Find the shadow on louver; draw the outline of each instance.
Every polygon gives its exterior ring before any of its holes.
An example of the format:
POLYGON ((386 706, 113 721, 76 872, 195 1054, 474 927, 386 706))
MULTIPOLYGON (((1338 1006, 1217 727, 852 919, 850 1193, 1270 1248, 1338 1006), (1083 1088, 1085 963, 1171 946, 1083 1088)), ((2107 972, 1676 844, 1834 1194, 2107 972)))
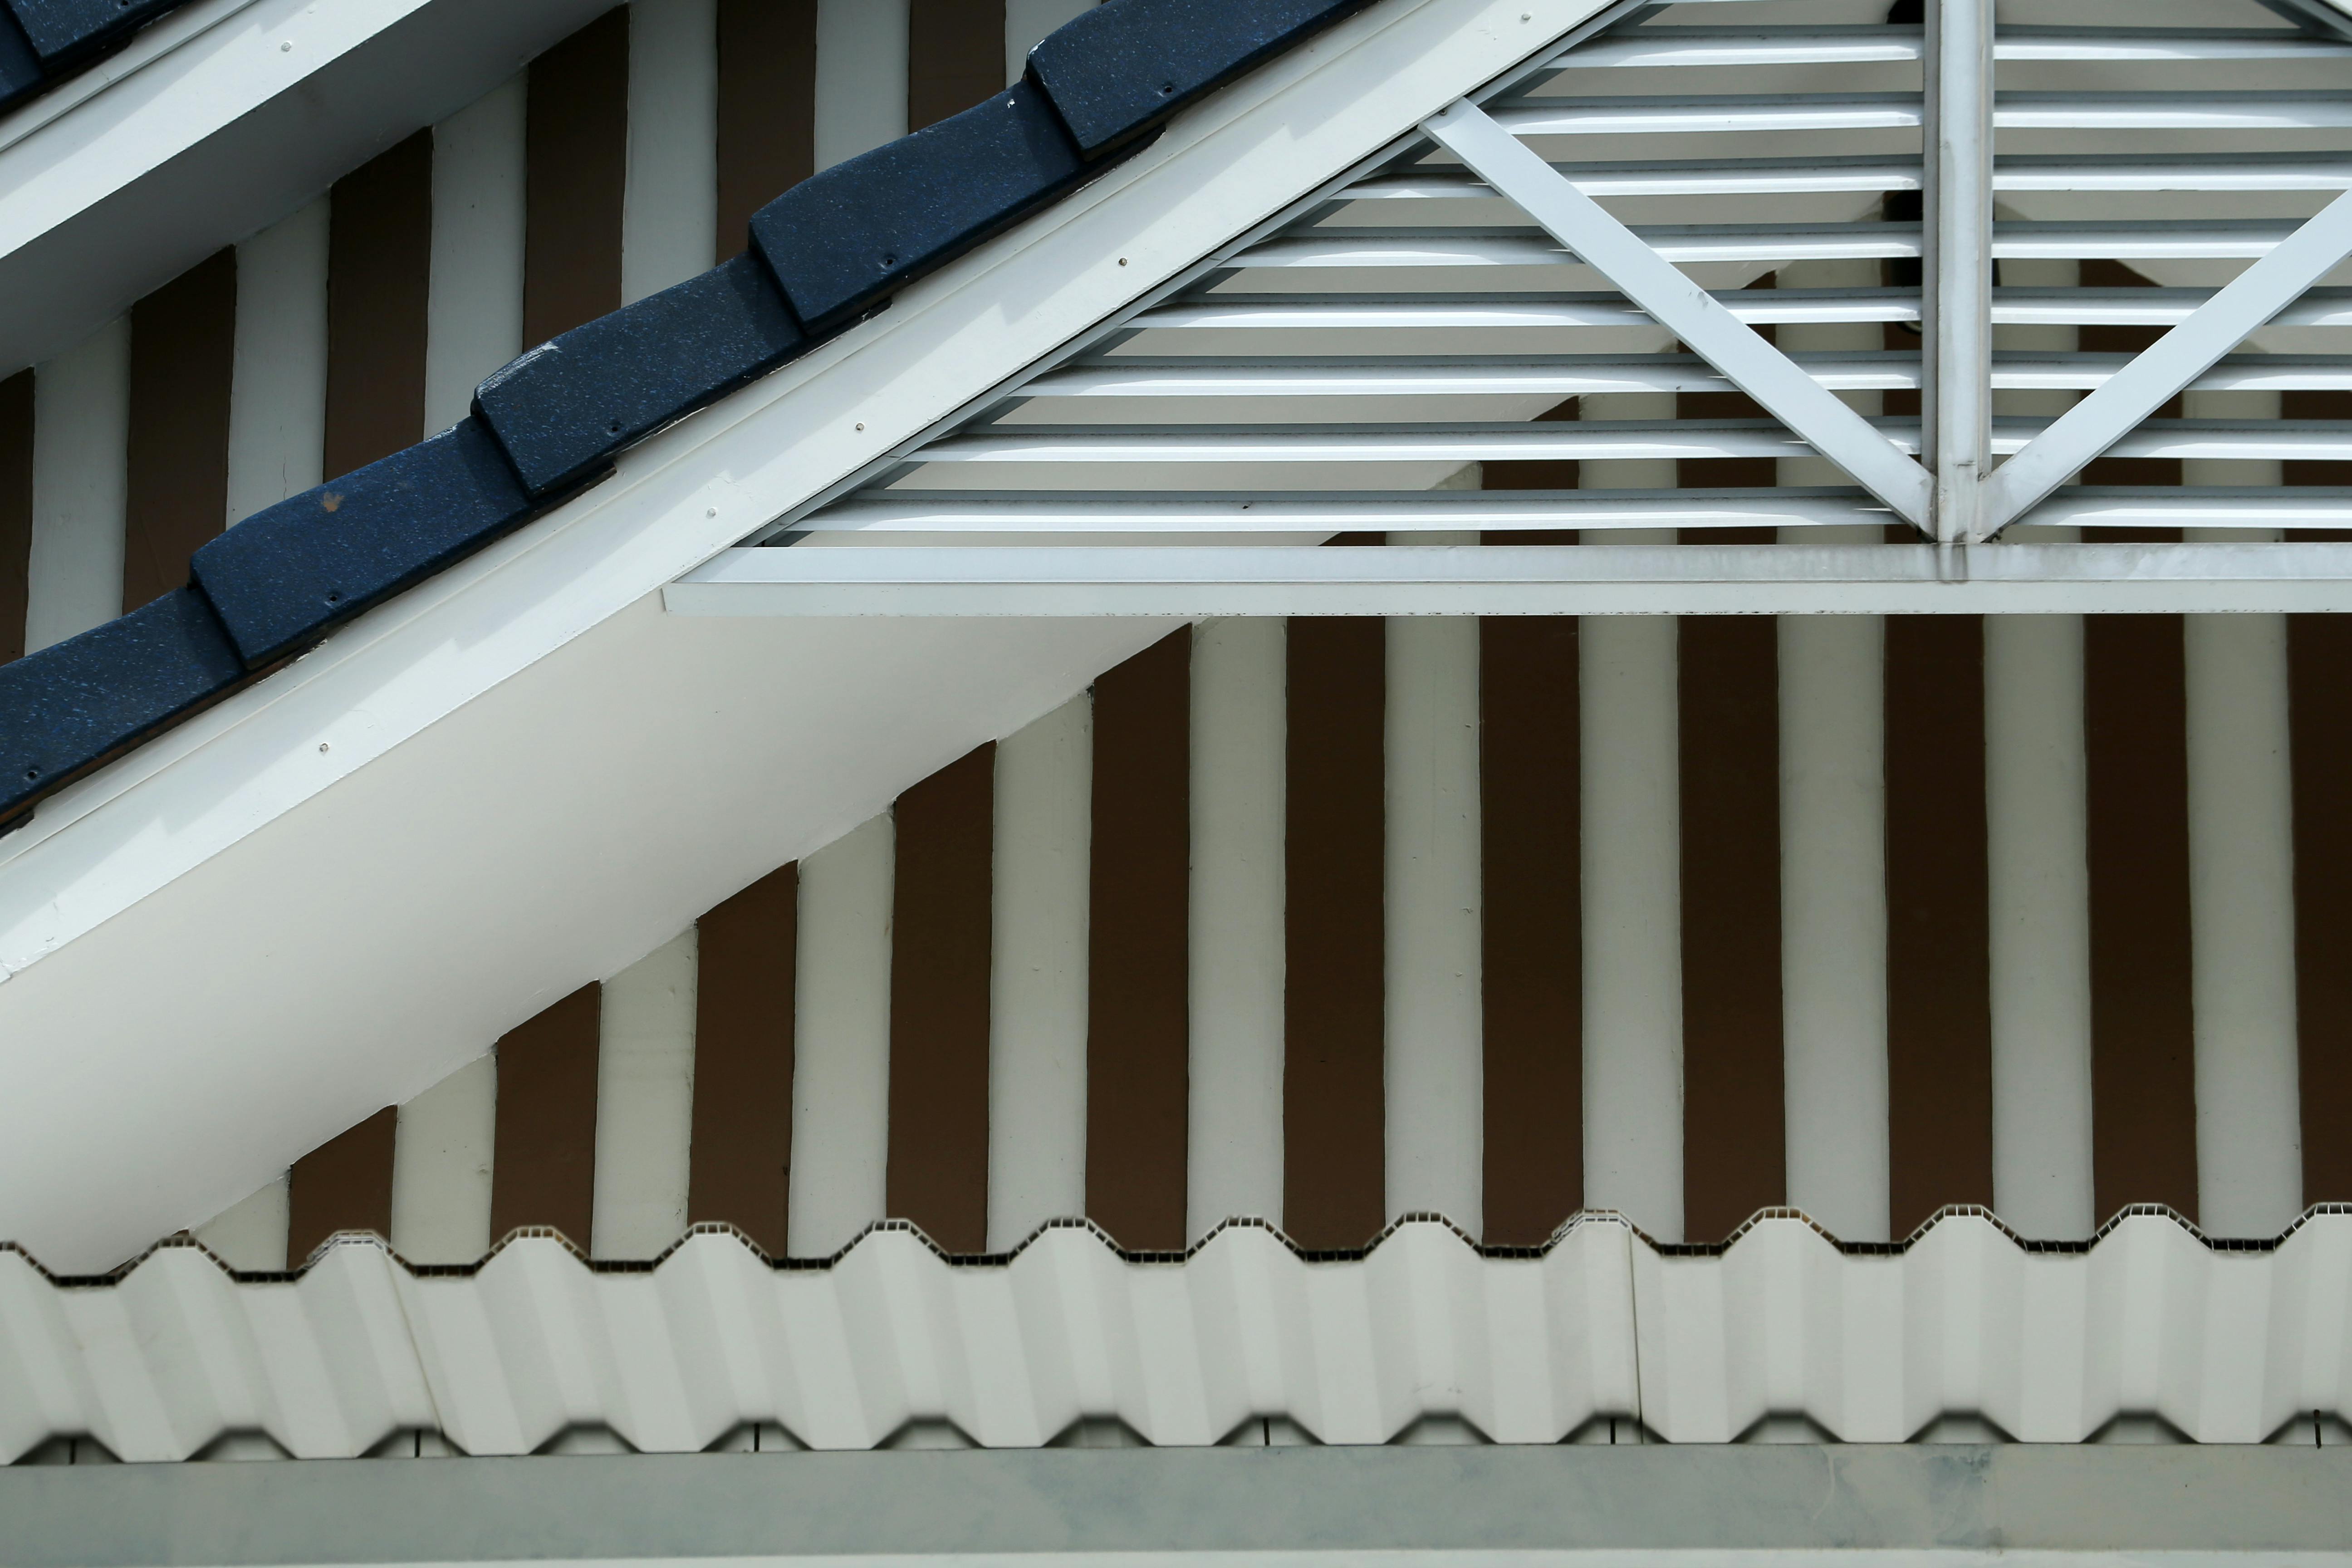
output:
MULTIPOLYGON (((1361 6, 1367 0, 1108 0, 1039 44, 1022 83, 969 110, 811 176, 753 215, 749 250, 707 273, 575 329, 530 351, 481 384, 471 416, 451 430, 257 513, 195 552, 190 589, 0 668, 0 833, 24 825, 38 800, 320 639, 346 620, 462 559, 604 474, 616 453, 791 359, 883 306, 895 290, 954 259, 1135 151, 1175 111, 1361 6)), ((170 7, 169 0, 1 0, 0 105, 18 78, 109 47, 170 7)))

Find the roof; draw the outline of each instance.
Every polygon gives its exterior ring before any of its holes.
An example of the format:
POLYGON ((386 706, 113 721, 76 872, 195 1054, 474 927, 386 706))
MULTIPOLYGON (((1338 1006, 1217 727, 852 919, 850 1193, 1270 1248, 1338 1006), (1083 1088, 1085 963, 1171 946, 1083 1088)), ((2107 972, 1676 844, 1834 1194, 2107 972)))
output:
POLYGON ((478 549, 608 472, 615 453, 797 356, 887 303, 892 295, 1134 152, 1177 110, 1358 7, 1362 0, 1302 0, 1250 7, 1208 0, 1113 0, 1059 29, 1034 50, 1024 81, 971 110, 812 176, 754 215, 747 252, 702 275, 535 347, 481 384, 469 419, 410 448, 257 513, 195 552, 189 585, 107 625, 0 668, 0 832, 22 824, 36 802, 326 636, 336 626, 478 549))
POLYGON ((0 112, 38 94, 125 45, 135 32, 179 7, 183 0, 7 0, 0 7, 0 112))

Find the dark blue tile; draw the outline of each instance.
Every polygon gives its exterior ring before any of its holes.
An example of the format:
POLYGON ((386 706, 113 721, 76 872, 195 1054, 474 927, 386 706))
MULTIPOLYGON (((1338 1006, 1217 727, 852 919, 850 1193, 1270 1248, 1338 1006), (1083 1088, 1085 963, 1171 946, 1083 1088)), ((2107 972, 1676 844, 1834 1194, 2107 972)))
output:
POLYGON ((205 543, 192 558, 192 578, 214 605, 246 666, 257 668, 321 636, 334 625, 447 566, 522 522, 534 510, 492 437, 471 418, 440 435, 257 514, 205 543))
POLYGON ((41 64, 9 12, 0 5, 0 111, 36 93, 43 86, 44 75, 41 64))
POLYGON ((963 253, 1073 186, 1088 173, 1050 105, 1033 85, 1024 83, 958 115, 814 174, 753 215, 751 237, 800 320, 814 332, 842 325, 893 290, 963 253))
POLYGON ((37 56, 49 71, 115 45, 140 27, 175 8, 181 0, 5 0, 37 56))
POLYGON ((1169 113, 1367 4, 1367 0, 1108 0, 1057 29, 1030 53, 1027 74, 1043 86, 1085 154, 1090 158, 1147 130, 1169 113))
POLYGON ((200 595, 184 587, 91 631, 0 667, 0 820, 234 687, 247 673, 222 627, 200 595))
POLYGON ((525 354, 485 381, 476 394, 475 416, 488 426, 532 495, 542 495, 569 485, 596 468, 615 452, 787 360, 805 341, 763 265, 748 252, 707 273, 575 329, 525 354))

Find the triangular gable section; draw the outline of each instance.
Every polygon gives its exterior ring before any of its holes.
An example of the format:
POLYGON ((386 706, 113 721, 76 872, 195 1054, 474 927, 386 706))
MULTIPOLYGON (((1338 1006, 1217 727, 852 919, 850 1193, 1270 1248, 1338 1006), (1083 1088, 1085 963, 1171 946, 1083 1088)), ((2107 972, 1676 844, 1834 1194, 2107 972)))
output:
MULTIPOLYGON (((1045 710, 1171 626, 1170 621, 716 623, 662 614, 662 585, 1004 386, 1198 263, 1381 153, 1424 114, 1529 60, 1602 9, 1589 0, 1393 0, 1347 19, 1189 109, 1119 163, 982 248, 887 300, 889 308, 628 452, 614 477, 352 622, 305 657, 58 794, 0 847, 0 1032, 11 1089, 0 1138, 0 1226, 64 1268, 110 1264, 160 1233, 212 1215, 358 1117, 417 1092, 554 997, 624 965, 744 883, 869 816, 911 779, 1045 710)), ((847 314, 885 302, 844 292, 825 308, 847 314)))

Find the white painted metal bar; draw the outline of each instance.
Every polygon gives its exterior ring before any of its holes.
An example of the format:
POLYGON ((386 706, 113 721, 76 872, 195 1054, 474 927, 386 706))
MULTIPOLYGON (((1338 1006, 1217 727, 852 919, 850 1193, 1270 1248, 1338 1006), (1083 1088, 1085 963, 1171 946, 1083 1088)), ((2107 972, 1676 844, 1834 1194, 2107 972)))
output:
POLYGON ((986 1243, 989 1251, 1009 1251, 1047 1220, 1085 1214, 1092 754, 1092 697, 1084 693, 998 742, 994 757, 991 944, 988 1159, 986 1243))
POLYGON ((689 279, 712 266, 718 203, 718 100, 717 0, 634 0, 630 6, 626 170, 622 241, 623 302, 633 301, 689 279))
POLYGON ((1628 294, 1695 351, 1715 363, 1738 385, 1908 521, 1924 523, 1928 509, 1928 475, 1855 415, 1612 217, 1559 176, 1499 124, 1464 101, 1423 122, 1431 134, 1628 294))
MULTIPOLYGON (((1605 196, 1864 192, 1917 189, 1921 174, 1916 160, 1863 156, 1832 156, 1808 160, 1759 159, 1624 161, 1598 163, 1554 163, 1555 169, 1591 195, 1605 196)), ((1370 177, 1348 186, 1338 199, 1349 201, 1497 199, 1491 188, 1469 172, 1437 164, 1370 177)))
MULTIPOLYGON (((1986 743, 1994 1202, 2001 1217, 2027 1237, 2079 1240, 2094 1230, 2089 928, 2082 618, 2077 615, 1990 616, 1985 622, 1986 743)), ((2010 545, 2009 550, 2064 552, 2068 545, 2010 545)))
POLYGON ((1992 174, 1996 192, 2047 191, 2284 191, 2339 190, 2352 184, 2352 161, 2336 153, 2264 153, 2257 154, 2076 156, 2046 154, 2021 154, 2000 159, 1992 174))
POLYGON ((1843 95, 1627 97, 1587 100, 1535 99, 1496 107, 1489 116, 1512 135, 1522 136, 1641 135, 1909 129, 1922 124, 1918 98, 1913 94, 1876 93, 1843 95))
POLYGON ((692 927, 603 984, 600 1013, 591 1252, 597 1258, 652 1259, 684 1235, 687 1225, 695 1057, 698 945, 692 927))
MULTIPOLYGON (((843 533, 1265 533, 1280 535, 1354 531, 1430 532, 1574 528, 1585 530, 1829 525, 1886 521, 1886 510, 1857 489, 1781 489, 1768 490, 1592 490, 1538 492, 1276 492, 1249 496, 1207 492, 1050 492, 1013 495, 914 491, 865 492, 794 524, 795 531, 843 533)), ((2338 524, 2352 514, 2352 500, 2339 500, 2338 524)))
POLYGON ((2215 131, 2333 129, 2352 126, 2352 92, 2197 90, 2179 92, 2132 92, 2000 93, 1993 110, 1998 129, 2147 130, 2152 129, 2215 131))
POLYGON ((787 1247, 793 1257, 828 1257, 885 1215, 887 1203, 891 936, 895 878, 895 823, 887 812, 801 860, 799 877, 791 1168, 787 1186, 787 1247))
POLYGON ((1192 662, 1188 1014, 1187 1237, 1194 1242, 1229 1216, 1254 1215, 1279 1226, 1284 1206, 1285 943, 1286 765, 1286 622, 1276 616, 1204 621, 1194 629, 1192 662))
POLYGON ((664 591, 670 614, 719 616, 1400 615, 1766 613, 1834 614, 2315 611, 2352 609, 2352 544, 2197 544, 2167 546, 2018 544, 1969 552, 1965 577, 1942 576, 1931 545, 1789 545, 1384 547, 1210 546, 740 549, 728 552, 664 591))
POLYGON ((525 230, 527 73, 519 75, 434 128, 431 249, 425 373, 425 425, 427 431, 445 429, 467 416, 475 388, 488 374, 516 357, 522 350, 525 230))
MULTIPOLYGON (((1916 27, 1859 25, 1739 28, 1681 26, 1638 29, 1593 39, 1572 49, 1546 77, 1555 78, 1566 69, 1591 68, 1692 68, 1915 61, 1923 56, 1923 40, 1916 27)), ((1994 52, 2000 60, 2110 62, 2210 61, 2352 58, 2352 46, 2286 30, 2032 26, 2003 26, 1994 52)))
POLYGON ((1918 520, 1937 540, 1948 544, 1975 536, 1983 483, 1991 463, 1991 279, 1994 20, 1992 0, 1936 0, 1929 54, 1933 76, 1929 213, 1933 251, 1928 277, 1929 328, 1925 370, 1932 383, 1926 402, 1927 465, 1935 477, 1931 517, 1918 520))
MULTIPOLYGON (((1540 236, 1502 228, 1451 229, 1433 226, 1415 229, 1334 228, 1268 239, 1234 255, 1230 268, 1520 268, 1597 263, 1540 236)), ((1997 258, 2257 259, 2268 255, 2297 229, 2293 221, 2215 219, 2189 222, 2003 222, 1993 225, 1992 255, 1997 258)), ((1921 257, 1922 236, 1916 224, 1644 226, 1632 231, 1645 246, 1671 263, 1770 262, 1871 258, 1897 259, 1921 257)))
MULTIPOLYGON (((1671 616, 1587 619, 1580 628, 1580 692, 1583 1201, 1588 1209, 1616 1209, 1659 1240, 1678 1241, 1684 1235, 1684 1152, 1677 626, 1671 616)), ((1671 544, 1643 552, 1672 554, 1671 544)))
POLYGON ((2076 405, 1998 471, 1989 483, 1979 537, 1987 536, 2031 508, 2088 462, 2116 446, 2118 439, 2352 253, 2352 194, 2347 194, 2215 294, 2212 300, 2147 351, 2131 368, 2076 405))
MULTIPOLYGON (((1386 1211, 1391 1221, 1412 1212, 1442 1213, 1472 1236, 1483 1233, 1483 1062, 1479 627, 1472 618, 1399 617, 1387 624, 1384 739, 1384 1168, 1386 1211)), ((1449 541, 1475 546, 1475 533, 1449 541)))
POLYGON ((323 460, 328 347, 329 201, 322 197, 236 247, 236 298, 227 466, 226 527, 320 482, 323 460))
POLYGON ((471 1264, 489 1250, 495 1147, 497 1075, 495 1055, 486 1054, 457 1068, 399 1108, 395 1122, 391 1243, 404 1258, 419 1264, 471 1264))
POLYGON ((127 313, 59 356, 38 366, 36 373, 32 535, 27 569, 26 652, 34 652, 112 619, 121 614, 125 552, 130 407, 131 322, 127 313))

